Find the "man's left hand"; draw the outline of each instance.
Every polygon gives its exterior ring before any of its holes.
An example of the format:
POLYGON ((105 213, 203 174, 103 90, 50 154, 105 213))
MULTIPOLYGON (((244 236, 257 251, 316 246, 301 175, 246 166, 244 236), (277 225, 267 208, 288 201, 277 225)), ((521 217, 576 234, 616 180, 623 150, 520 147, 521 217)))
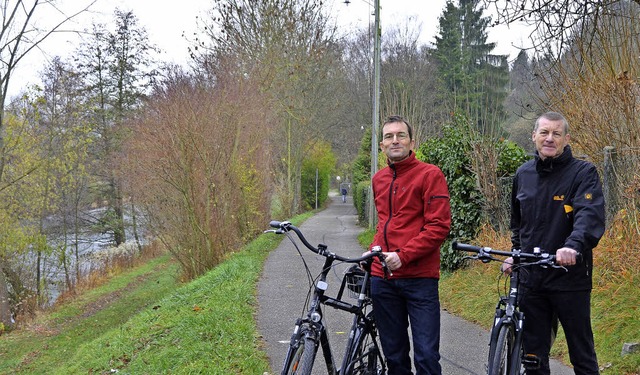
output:
POLYGON ((570 248, 564 247, 556 250, 556 264, 562 266, 571 266, 576 264, 577 251, 570 248))

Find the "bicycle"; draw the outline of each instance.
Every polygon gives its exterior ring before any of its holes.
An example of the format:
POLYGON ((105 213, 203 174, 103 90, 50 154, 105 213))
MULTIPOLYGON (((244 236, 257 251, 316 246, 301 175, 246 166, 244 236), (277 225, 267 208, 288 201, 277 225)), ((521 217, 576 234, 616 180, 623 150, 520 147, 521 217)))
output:
POLYGON ((534 253, 526 253, 519 250, 501 251, 490 248, 461 243, 454 241, 451 246, 455 250, 477 253, 476 255, 465 257, 469 259, 480 260, 485 263, 492 261, 505 262, 501 259, 495 258, 494 255, 512 257, 511 273, 509 279, 508 295, 500 295, 497 305, 490 336, 488 363, 488 375, 521 375, 525 369, 537 369, 540 365, 539 358, 531 354, 526 354, 523 347, 523 329, 525 322, 524 313, 520 311, 519 306, 520 283, 519 274, 522 267, 540 266, 563 269, 566 271, 566 267, 555 265, 555 256, 534 247, 534 253))
POLYGON ((269 226, 277 229, 266 231, 286 235, 293 244, 298 253, 302 255, 295 240, 290 232, 294 232, 302 243, 311 251, 325 258, 321 273, 313 279, 303 257, 302 260, 310 279, 316 282, 311 283, 305 304, 306 314, 296 321, 282 369, 281 375, 311 375, 318 348, 321 347, 328 374, 335 375, 380 375, 386 373, 386 366, 380 347, 377 330, 372 313, 372 304, 369 294, 370 265, 375 257, 379 259, 386 273, 388 269, 381 251, 375 251, 358 258, 349 258, 340 256, 328 250, 326 245, 320 244, 316 247, 312 246, 297 227, 287 221, 282 222, 272 221, 269 226), (354 315, 347 342, 344 356, 340 368, 336 367, 335 360, 329 342, 326 325, 323 319, 322 304, 354 315), (354 264, 345 273, 336 298, 324 295, 328 287, 327 276, 333 268, 336 261, 342 263, 350 263, 354 264), (345 289, 358 301, 354 304, 341 300, 345 289))

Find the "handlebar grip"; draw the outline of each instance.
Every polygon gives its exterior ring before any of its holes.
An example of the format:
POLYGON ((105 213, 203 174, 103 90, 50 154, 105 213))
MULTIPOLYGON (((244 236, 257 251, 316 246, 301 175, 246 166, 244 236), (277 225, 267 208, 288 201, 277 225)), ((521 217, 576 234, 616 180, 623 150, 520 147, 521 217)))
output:
POLYGON ((479 252, 482 248, 478 246, 462 243, 456 242, 458 241, 453 241, 451 247, 452 245, 452 249, 460 251, 479 252))
POLYGON ((274 228, 280 228, 281 226, 281 222, 279 221, 274 220, 270 221, 269 225, 274 228))

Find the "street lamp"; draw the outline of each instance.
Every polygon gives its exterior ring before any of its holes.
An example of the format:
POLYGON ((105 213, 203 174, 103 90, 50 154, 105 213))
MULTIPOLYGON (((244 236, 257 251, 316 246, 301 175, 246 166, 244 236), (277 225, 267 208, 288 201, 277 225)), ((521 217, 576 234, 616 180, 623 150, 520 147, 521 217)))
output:
MULTIPOLYGON (((375 11, 374 50, 374 81, 372 113, 372 128, 371 177, 373 177, 377 171, 378 155, 378 142, 377 137, 378 133, 379 117, 380 85, 381 36, 380 17, 380 0, 374 0, 375 11)), ((377 216, 373 196, 372 184, 371 182, 369 202, 370 213, 369 218, 369 230, 375 229, 377 222, 377 216)))
MULTIPOLYGON (((374 15, 375 19, 374 34, 374 73, 372 99, 372 125, 371 148, 371 177, 373 177, 377 171, 378 155, 378 140, 379 124, 380 80, 381 50, 381 37, 380 14, 380 0, 374 0, 374 15)), ((372 184, 370 184, 369 199, 369 229, 374 230, 377 222, 377 217, 375 205, 373 198, 372 184)), ((349 0, 343 1, 347 5, 351 4, 349 0)), ((371 5, 368 1, 364 1, 371 5)))

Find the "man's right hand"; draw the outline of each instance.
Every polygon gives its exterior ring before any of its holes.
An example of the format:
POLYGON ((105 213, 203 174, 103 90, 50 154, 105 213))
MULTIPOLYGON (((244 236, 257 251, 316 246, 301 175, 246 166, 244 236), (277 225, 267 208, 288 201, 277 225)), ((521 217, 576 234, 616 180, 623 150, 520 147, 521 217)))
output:
POLYGON ((398 269, 402 266, 402 262, 400 258, 396 252, 386 252, 382 254, 384 254, 386 263, 387 263, 389 270, 394 271, 398 269))
POLYGON ((501 266, 501 271, 506 275, 510 275, 512 271, 513 258, 512 257, 508 257, 510 258, 505 259, 501 266))

